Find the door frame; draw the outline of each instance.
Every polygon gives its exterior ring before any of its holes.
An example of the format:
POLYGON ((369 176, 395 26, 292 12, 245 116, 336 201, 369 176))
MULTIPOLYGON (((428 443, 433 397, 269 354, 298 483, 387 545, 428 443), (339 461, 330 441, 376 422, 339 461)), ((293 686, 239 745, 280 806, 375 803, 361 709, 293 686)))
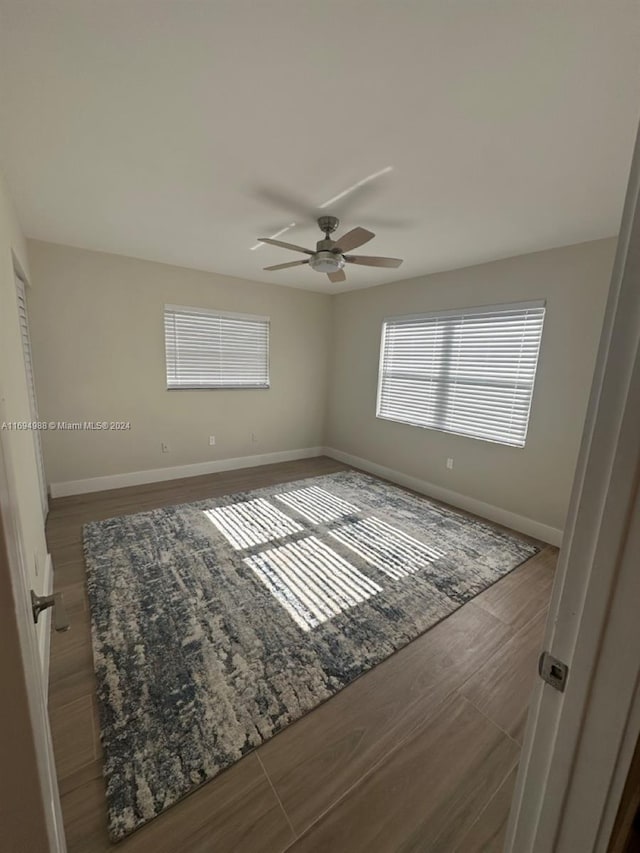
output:
POLYGON ((640 542, 640 141, 637 137, 595 373, 545 635, 544 648, 570 666, 564 694, 537 679, 531 703, 512 808, 507 829, 505 853, 605 853, 640 729, 640 573, 637 566, 640 542))

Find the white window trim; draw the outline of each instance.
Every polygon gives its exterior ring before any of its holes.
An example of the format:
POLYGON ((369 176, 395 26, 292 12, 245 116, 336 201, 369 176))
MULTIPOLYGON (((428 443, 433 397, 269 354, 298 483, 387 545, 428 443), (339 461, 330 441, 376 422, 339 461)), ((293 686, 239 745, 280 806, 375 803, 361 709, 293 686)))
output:
POLYGON ((517 450, 524 448, 528 432, 530 417, 539 365, 545 316, 543 325, 526 420, 526 428, 521 445, 470 433, 458 432, 438 426, 404 420, 399 420, 380 413, 382 400, 386 329, 388 323, 399 323, 417 320, 478 315, 514 311, 523 311, 542 308, 546 310, 546 299, 536 299, 527 301, 507 303, 493 303, 480 306, 456 308, 436 311, 387 316, 383 318, 381 327, 380 346, 376 400, 376 418, 389 422, 422 429, 428 429, 443 433, 509 447, 517 450))
POLYGON ((270 322, 270 316, 266 315, 261 315, 246 313, 231 312, 192 306, 169 304, 165 304, 163 311, 192 312, 200 314, 206 314, 210 316, 244 320, 270 322))
POLYGON ((546 307, 546 300, 542 298, 540 299, 508 303, 492 303, 478 306, 449 309, 430 312, 421 312, 402 315, 394 315, 383 318, 383 324, 394 321, 398 322, 431 318, 440 317, 481 314, 497 312, 501 311, 524 310, 546 307))

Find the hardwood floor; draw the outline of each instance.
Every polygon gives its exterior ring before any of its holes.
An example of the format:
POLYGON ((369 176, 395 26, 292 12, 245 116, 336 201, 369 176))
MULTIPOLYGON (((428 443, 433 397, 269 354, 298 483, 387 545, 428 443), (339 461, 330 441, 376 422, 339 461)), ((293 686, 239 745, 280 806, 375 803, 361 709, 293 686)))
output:
POLYGON ((334 853, 468 853, 501 851, 524 726, 549 599, 557 550, 550 546, 377 667, 118 845, 108 843, 88 611, 80 530, 85 522, 341 470, 347 467, 325 457, 54 500, 48 518, 47 535, 55 569, 54 590, 64 592, 73 630, 52 636, 49 707, 69 853, 144 853, 270 853, 330 850, 334 853))

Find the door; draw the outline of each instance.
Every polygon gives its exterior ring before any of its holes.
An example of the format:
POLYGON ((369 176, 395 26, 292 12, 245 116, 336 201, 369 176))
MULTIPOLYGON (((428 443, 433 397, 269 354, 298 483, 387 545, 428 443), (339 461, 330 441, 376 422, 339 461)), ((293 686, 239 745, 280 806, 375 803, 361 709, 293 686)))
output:
POLYGON ((0 737, 0 822, 2 829, 1 849, 45 853, 65 853, 66 849, 63 833, 59 799, 35 628, 32 615, 14 497, 14 473, 11 469, 0 431, 0 671, 2 675, 2 692, 0 737))
MULTIPOLYGON (((24 363, 26 384, 28 389, 30 412, 30 418, 33 423, 39 423, 39 419, 29 326, 27 299, 27 286, 19 273, 15 271, 16 294, 24 363)), ((41 440, 40 430, 33 428, 31 432, 33 438, 39 481, 41 501, 43 510, 43 515, 46 519, 48 511, 48 496, 41 440)))
POLYGON ((543 647, 570 667, 564 693, 538 680, 533 696, 507 834, 506 853, 605 853, 640 727, 640 500, 640 149, 637 140, 592 391, 543 647))

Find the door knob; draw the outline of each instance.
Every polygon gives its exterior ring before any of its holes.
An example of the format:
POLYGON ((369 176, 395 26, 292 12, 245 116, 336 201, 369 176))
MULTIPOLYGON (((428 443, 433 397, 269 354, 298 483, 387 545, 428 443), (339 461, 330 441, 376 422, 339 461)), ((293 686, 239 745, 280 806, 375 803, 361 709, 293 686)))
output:
POLYGON ((62 593, 57 593, 46 596, 39 596, 31 589, 31 600, 34 623, 37 623, 40 613, 49 608, 53 608, 54 626, 56 631, 61 632, 68 630, 70 626, 64 602, 62 593))

